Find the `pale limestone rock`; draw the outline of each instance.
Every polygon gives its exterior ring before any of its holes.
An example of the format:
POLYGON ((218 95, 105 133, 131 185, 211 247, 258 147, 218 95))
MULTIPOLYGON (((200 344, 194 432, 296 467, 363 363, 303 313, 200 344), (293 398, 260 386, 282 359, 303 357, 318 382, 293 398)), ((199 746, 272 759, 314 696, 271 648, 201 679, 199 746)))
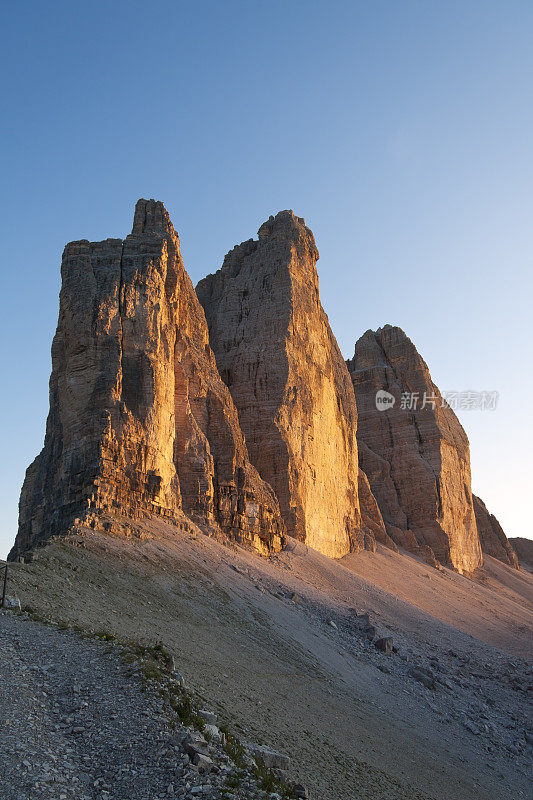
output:
POLYGON ((359 414, 358 434, 361 466, 368 478, 372 492, 378 503, 388 534, 397 544, 414 552, 433 564, 433 554, 439 562, 467 573, 471 572, 483 562, 472 501, 468 438, 453 411, 443 403, 438 388, 433 384, 427 366, 412 343, 401 329, 387 325, 376 332, 368 331, 356 342, 354 359, 347 362, 354 385, 359 414), (379 390, 385 390, 395 397, 394 407, 378 411, 375 394, 379 390), (401 409, 403 392, 418 393, 417 410, 401 409), (424 393, 426 393, 426 407, 422 408, 424 393))
POLYGON ((496 517, 489 512, 484 503, 479 497, 473 495, 474 508, 478 532, 483 553, 493 557, 502 561, 517 569, 519 568, 519 561, 517 555, 513 549, 496 517))
POLYGON ((234 399, 252 462, 274 489, 289 533, 330 557, 338 557, 365 546, 358 498, 357 413, 351 380, 320 301, 316 264, 318 253, 312 233, 292 211, 282 211, 261 226, 258 241, 248 240, 228 253, 221 269, 198 283, 197 293, 205 311, 218 368, 234 399))
POLYGON ((101 515, 160 515, 172 519, 181 519, 181 509, 199 522, 215 524, 239 540, 247 540, 263 550, 282 546, 283 527, 274 493, 251 466, 233 402, 218 373, 209 343, 206 320, 182 261, 177 235, 162 202, 140 200, 137 204, 132 232, 125 240, 111 239, 99 243, 71 242, 64 250, 58 327, 52 347, 52 373, 50 381, 50 406, 44 449, 27 471, 20 502, 19 531, 10 558, 16 558, 51 536, 65 533, 76 520, 95 525, 101 515))

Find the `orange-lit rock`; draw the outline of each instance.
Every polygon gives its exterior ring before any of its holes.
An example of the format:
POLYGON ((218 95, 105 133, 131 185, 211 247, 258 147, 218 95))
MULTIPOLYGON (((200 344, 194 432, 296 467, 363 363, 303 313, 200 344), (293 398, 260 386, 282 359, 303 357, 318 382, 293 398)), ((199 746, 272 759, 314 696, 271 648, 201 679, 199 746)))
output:
POLYGON ((353 381, 359 414, 358 437, 360 445, 360 462, 380 509, 388 535, 400 546, 419 554, 431 563, 434 555, 438 561, 464 572, 471 572, 483 562, 472 500, 468 439, 455 414, 443 402, 438 388, 433 384, 427 366, 401 328, 387 326, 375 332, 369 330, 356 342, 354 358, 347 363, 353 381), (376 392, 385 391, 394 397, 394 405, 381 410, 376 407, 376 392), (417 398, 417 408, 402 408, 402 393, 414 393, 417 398), (427 403, 422 408, 425 394, 427 403))
POLYGON ((27 471, 20 502, 19 531, 10 557, 15 558, 52 535, 65 533, 77 518, 96 525, 100 515, 180 517, 180 509, 200 522, 216 523, 231 536, 251 541, 261 549, 281 547, 283 527, 275 495, 250 463, 232 399, 218 372, 209 344, 206 320, 182 261, 177 235, 162 202, 141 200, 137 203, 132 233, 123 241, 115 238, 93 244, 84 240, 67 244, 63 255, 59 321, 52 348, 52 373, 50 381, 50 408, 43 450, 27 471))
POLYGON ((310 229, 291 211, 282 211, 261 226, 258 241, 250 240, 238 245, 226 256, 222 269, 198 283, 197 293, 205 310, 210 332, 210 340, 222 378, 228 386, 237 407, 251 459, 263 478, 273 486, 289 533, 327 555, 337 557, 365 546, 358 498, 357 415, 353 389, 348 371, 321 305, 316 264, 319 255, 310 229))

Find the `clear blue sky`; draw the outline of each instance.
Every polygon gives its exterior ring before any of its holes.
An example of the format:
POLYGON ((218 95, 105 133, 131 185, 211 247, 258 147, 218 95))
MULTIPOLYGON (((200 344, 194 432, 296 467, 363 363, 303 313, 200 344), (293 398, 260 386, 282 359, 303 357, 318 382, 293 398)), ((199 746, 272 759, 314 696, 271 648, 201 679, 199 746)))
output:
POLYGON ((163 199, 181 236, 183 254, 193 281, 218 268, 227 249, 255 234, 261 222, 279 209, 292 208, 312 226, 321 255, 319 266, 322 300, 345 356, 352 356, 355 340, 367 329, 397 323, 412 337, 442 390, 498 389, 501 399, 496 412, 463 412, 460 416, 471 440, 473 485, 510 535, 532 536, 530 503, 532 438, 531 315, 533 232, 532 88, 533 84, 533 3, 529 0, 321 2, 287 0, 224 2, 24 2, 3 4, 0 18, 3 88, 1 225, 2 229, 2 424, 0 555, 5 554, 15 535, 18 497, 25 469, 42 446, 47 408, 51 342, 57 319, 60 257, 66 241, 123 236, 130 231, 135 200, 141 196, 163 199))

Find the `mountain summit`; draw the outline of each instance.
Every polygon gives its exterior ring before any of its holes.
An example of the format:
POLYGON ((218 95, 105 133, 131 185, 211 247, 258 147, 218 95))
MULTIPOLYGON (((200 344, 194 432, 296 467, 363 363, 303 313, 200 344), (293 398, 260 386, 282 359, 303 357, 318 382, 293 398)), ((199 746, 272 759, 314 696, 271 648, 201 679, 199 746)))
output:
POLYGON ((319 256, 312 232, 293 211, 282 211, 259 227, 259 241, 249 240, 229 251, 220 270, 199 282, 196 291, 205 311, 218 368, 234 399, 253 463, 276 492, 288 533, 327 555, 337 557, 366 546, 358 495, 357 412, 352 382, 320 301, 316 263, 319 256))
POLYGON ((183 524, 183 513, 206 523, 213 523, 239 541, 248 540, 260 549, 280 549, 284 532, 275 494, 251 466, 231 395, 218 374, 204 315, 181 257, 178 237, 162 202, 138 200, 132 232, 125 240, 111 239, 95 243, 84 240, 69 243, 63 252, 59 320, 52 347, 52 373, 50 381, 50 407, 43 450, 27 471, 20 499, 19 531, 9 558, 18 558, 55 534, 64 534, 76 523, 112 528, 128 520, 156 515, 183 524))

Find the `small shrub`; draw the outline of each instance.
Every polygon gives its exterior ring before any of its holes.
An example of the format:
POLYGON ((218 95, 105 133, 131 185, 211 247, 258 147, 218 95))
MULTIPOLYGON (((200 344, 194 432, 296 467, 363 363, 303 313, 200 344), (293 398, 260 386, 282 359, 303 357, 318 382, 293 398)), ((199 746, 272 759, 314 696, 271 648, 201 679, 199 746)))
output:
POLYGON ((171 703, 179 718, 182 724, 199 730, 203 730, 204 724, 204 719, 195 710, 190 697, 184 692, 179 700, 176 696, 171 697, 171 703))
POLYGON ((238 776, 234 775, 231 775, 227 777, 225 782, 227 787, 231 789, 235 789, 239 787, 241 780, 238 776))
POLYGON ((220 730, 224 736, 223 747, 228 756, 232 759, 236 766, 242 769, 246 768, 246 751, 238 739, 228 731, 228 729, 221 725, 220 730))
POLYGON ((99 630, 94 633, 94 637, 103 641, 112 641, 116 640, 116 636, 103 630, 99 630))

